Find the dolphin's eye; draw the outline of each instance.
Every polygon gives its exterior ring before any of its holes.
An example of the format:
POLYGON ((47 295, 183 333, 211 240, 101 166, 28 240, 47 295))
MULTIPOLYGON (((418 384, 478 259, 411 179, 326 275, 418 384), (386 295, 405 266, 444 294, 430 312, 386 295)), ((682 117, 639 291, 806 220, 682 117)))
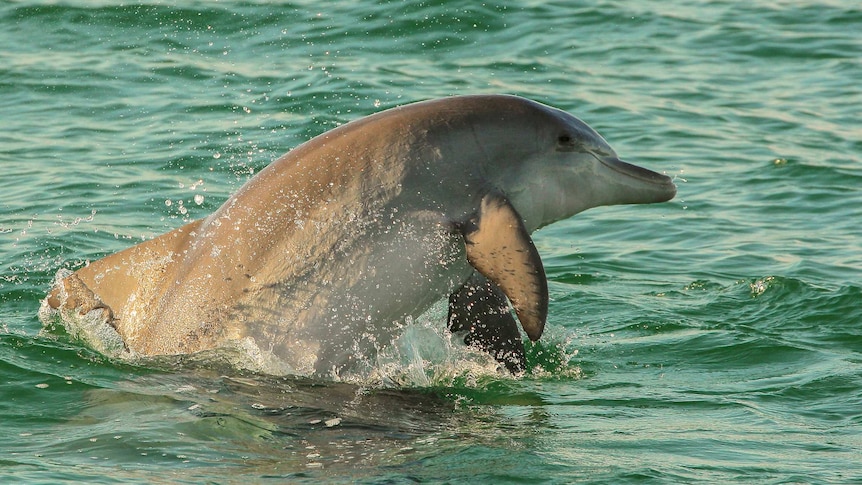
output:
POLYGON ((564 151, 570 151, 574 149, 575 145, 573 137, 569 133, 564 133, 559 135, 557 139, 557 150, 564 151))

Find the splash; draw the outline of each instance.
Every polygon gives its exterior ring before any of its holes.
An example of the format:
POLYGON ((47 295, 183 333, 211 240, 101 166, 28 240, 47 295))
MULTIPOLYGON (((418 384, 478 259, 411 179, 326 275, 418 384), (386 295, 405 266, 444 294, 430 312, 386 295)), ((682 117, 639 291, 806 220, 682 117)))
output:
MULTIPOLYGON (((73 341, 80 342, 109 357, 116 358, 128 358, 132 355, 127 350, 121 337, 113 327, 106 322, 104 312, 100 309, 94 309, 85 314, 79 314, 76 309, 65 309, 63 304, 57 310, 48 305, 48 299, 44 298, 41 303, 38 315, 40 319, 45 325, 41 333, 49 336, 58 325, 62 326, 73 341)), ((65 293, 65 287, 60 282, 65 278, 72 274, 72 271, 64 268, 57 271, 52 286, 60 289, 59 299, 64 303, 69 296, 65 293)))
MULTIPOLYGON (((365 363, 360 368, 337 375, 329 376, 332 380, 355 385, 368 389, 399 388, 482 388, 492 383, 528 378, 581 378, 580 368, 571 364, 578 350, 571 350, 573 336, 563 337, 548 335, 539 343, 526 342, 527 370, 524 375, 514 376, 487 353, 464 345, 463 335, 450 333, 445 325, 445 305, 437 305, 415 321, 408 318, 390 343, 381 346, 371 355, 356 355, 356 361, 365 363)), ((75 309, 52 309, 44 299, 38 315, 44 324, 43 335, 56 335, 59 327, 74 341, 87 346, 108 357, 136 365, 160 368, 175 368, 179 365, 196 368, 217 369, 224 373, 247 372, 276 376, 301 376, 300 372, 269 350, 262 348, 250 336, 230 341, 217 348, 181 355, 146 356, 129 350, 116 330, 105 319, 103 312, 97 309, 81 315, 75 309)), ((55 276, 55 285, 72 272, 62 268, 55 276)))
POLYGON ((461 339, 441 327, 431 325, 429 321, 415 323, 407 323, 400 334, 393 342, 378 353, 375 366, 368 374, 360 379, 362 385, 380 387, 447 387, 455 385, 469 387, 476 387, 489 380, 508 379, 513 378, 502 365, 486 353, 466 346, 461 339))
POLYGON ((773 276, 770 276, 757 280, 749 284, 751 291, 752 297, 757 297, 761 295, 772 285, 775 278, 773 276))
POLYGON ((584 374, 580 366, 575 363, 579 352, 575 345, 576 336, 573 332, 561 336, 546 334, 541 341, 525 343, 525 351, 528 372, 531 378, 542 379, 556 379, 577 380, 583 378, 584 374))

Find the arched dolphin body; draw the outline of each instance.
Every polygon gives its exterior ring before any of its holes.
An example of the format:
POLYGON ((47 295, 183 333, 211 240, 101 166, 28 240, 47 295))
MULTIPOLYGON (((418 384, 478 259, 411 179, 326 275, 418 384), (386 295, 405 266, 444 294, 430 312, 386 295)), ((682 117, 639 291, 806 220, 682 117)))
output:
POLYGON ((400 322, 419 315, 440 299, 449 296, 451 330, 466 331, 466 341, 491 353, 514 373, 524 369, 523 345, 509 302, 529 339, 537 340, 543 332, 548 306, 547 284, 541 260, 529 236, 536 229, 598 205, 667 202, 677 191, 668 177, 621 161, 607 143, 586 124, 565 112, 516 96, 481 95, 453 97, 401 106, 348 123, 295 148, 258 173, 212 215, 85 266, 59 282, 45 300, 46 308, 85 313, 98 309, 131 352, 148 355, 192 353, 248 337, 301 374, 335 375, 358 366, 394 337, 400 322))

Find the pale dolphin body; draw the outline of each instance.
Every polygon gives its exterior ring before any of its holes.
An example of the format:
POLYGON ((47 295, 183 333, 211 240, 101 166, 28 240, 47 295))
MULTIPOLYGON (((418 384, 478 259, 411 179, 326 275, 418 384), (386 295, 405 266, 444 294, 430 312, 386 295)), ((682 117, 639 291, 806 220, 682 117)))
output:
POLYGON ((669 177, 622 162, 596 131, 568 113, 516 96, 480 95, 445 98, 398 107, 340 126, 294 149, 258 173, 213 214, 158 237, 92 263, 62 280, 46 300, 47 307, 85 313, 98 308, 132 353, 150 355, 191 353, 250 337, 261 348, 289 364, 296 373, 332 375, 373 362, 375 351, 390 342, 401 323, 422 313, 438 300, 450 296, 450 329, 467 332, 466 341, 488 351, 515 373, 524 367, 523 349, 509 301, 529 339, 539 339, 547 316, 548 295, 543 266, 529 235, 536 229, 598 205, 665 202, 677 192, 669 177))

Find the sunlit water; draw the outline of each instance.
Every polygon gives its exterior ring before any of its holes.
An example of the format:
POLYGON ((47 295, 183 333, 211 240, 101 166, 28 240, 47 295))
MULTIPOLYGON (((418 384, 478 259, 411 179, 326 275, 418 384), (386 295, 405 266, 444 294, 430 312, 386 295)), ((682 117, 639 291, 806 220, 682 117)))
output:
POLYGON ((128 6, 113 2, 25 2, 0 3, 0 385, 0 482, 181 483, 337 482, 608 483, 644 482, 850 483, 862 480, 862 125, 862 8, 851 2, 603 2, 597 5, 536 2, 337 2, 186 2, 184 9, 155 4, 128 6), (80 265, 210 213, 261 167, 304 140, 347 121, 399 104, 452 94, 515 93, 570 111, 594 126, 624 158, 675 177, 680 195, 668 204, 593 209, 533 235, 548 272, 552 298, 547 333, 538 344, 528 347, 529 371, 522 379, 498 374, 490 363, 454 344, 443 330, 443 307, 408 325, 396 344, 381 355, 377 374, 364 383, 330 383, 270 374, 265 366, 243 365, 243 349, 193 357, 126 362, 104 356, 58 327, 44 331, 36 313, 56 271, 80 265))

